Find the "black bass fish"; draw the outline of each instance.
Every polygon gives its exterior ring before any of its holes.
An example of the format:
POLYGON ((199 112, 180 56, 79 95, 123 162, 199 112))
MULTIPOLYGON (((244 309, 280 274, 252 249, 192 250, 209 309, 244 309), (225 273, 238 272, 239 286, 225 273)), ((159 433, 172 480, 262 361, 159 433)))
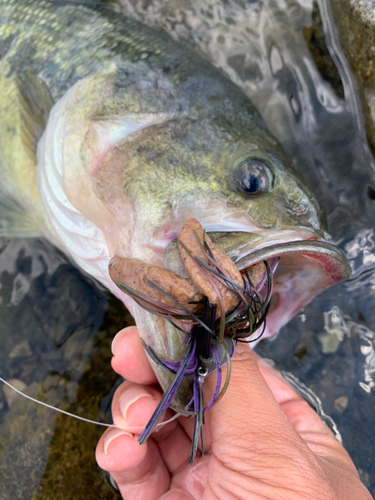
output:
MULTIPOLYGON (((109 273, 110 262, 118 268, 132 261, 173 273, 177 278, 188 279, 179 258, 176 240, 187 221, 197 219, 212 243, 244 274, 262 262, 268 268, 269 287, 265 335, 272 336, 302 307, 324 289, 348 277, 350 271, 345 255, 329 241, 320 207, 276 139, 269 133, 257 111, 244 93, 218 70, 189 48, 175 42, 165 33, 153 30, 104 6, 90 2, 47 0, 0 0, 0 52, 1 56, 0 143, 1 235, 43 234, 73 259, 78 266, 102 283, 121 299, 134 316, 142 338, 156 356, 153 367, 164 390, 171 382, 171 370, 157 362, 179 363, 186 350, 186 333, 166 315, 155 315, 117 287, 109 273)), ((186 407, 187 397, 182 391, 175 404, 182 409, 186 407)))

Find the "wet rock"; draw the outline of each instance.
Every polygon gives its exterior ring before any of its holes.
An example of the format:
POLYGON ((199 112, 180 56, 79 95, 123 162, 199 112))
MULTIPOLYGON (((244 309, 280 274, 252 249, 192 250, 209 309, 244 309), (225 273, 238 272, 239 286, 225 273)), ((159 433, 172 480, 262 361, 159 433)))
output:
POLYGON ((335 353, 337 351, 338 347, 339 346, 342 339, 339 334, 341 333, 338 329, 335 333, 335 331, 331 333, 325 334, 320 334, 319 333, 318 338, 321 344, 322 352, 325 354, 335 353))
POLYGON ((366 487, 369 487, 370 485, 370 481, 369 474, 365 471, 363 469, 359 468, 358 471, 359 474, 362 482, 363 482, 366 487))
POLYGON ((14 347, 9 354, 9 358, 20 358, 27 357, 32 355, 32 350, 31 350, 29 342, 26 340, 27 341, 23 341, 16 345, 14 347))
MULTIPOLYGON (((0 357, 1 375, 13 385, 30 396, 51 405, 92 420, 105 420, 105 414, 110 409, 111 390, 117 378, 110 365, 110 344, 115 333, 129 322, 129 316, 122 304, 114 299, 109 300, 106 293, 94 287, 50 245, 40 240, 25 240, 5 243, 0 264, 0 281, 3 300, 0 304, 0 357), (12 288, 19 272, 30 278, 29 293, 17 303, 10 300, 12 288), (19 266, 20 254, 27 265, 19 266), (35 270, 30 277, 30 267, 35 270)), ((65 499, 86 500, 102 498, 110 500, 119 498, 105 475, 96 464, 94 450, 104 428, 77 420, 27 400, 5 386, 0 386, 0 500, 34 500, 65 499)))
POLYGON ((365 116, 368 140, 373 153, 375 152, 375 0, 331 0, 331 7, 336 26, 339 30, 340 40, 341 46, 346 56, 350 66, 355 76, 363 107, 363 111, 365 116))
MULTIPOLYGON (((48 446, 53 435, 54 424, 56 417, 54 413, 27 400, 16 394, 9 410, 5 415, 0 428, 0 498, 6 500, 31 500, 33 492, 38 485, 43 475, 45 464, 48 454, 48 446)), ((36 397, 38 392, 38 384, 33 382, 25 391, 32 397, 36 397)))
POLYGON ((314 0, 312 3, 312 16, 311 25, 303 27, 303 34, 308 48, 320 74, 325 82, 331 85, 335 93, 340 99, 344 99, 344 90, 341 78, 340 73, 331 56, 326 42, 323 23, 319 7, 318 2, 314 0))
MULTIPOLYGON (((18 393, 11 388, 5 385, 3 389, 4 395, 6 400, 9 407, 11 407, 15 399, 21 397, 18 393)), ((12 379, 8 382, 16 389, 22 392, 24 392, 25 388, 27 387, 25 383, 20 380, 14 379, 12 379)))
POLYGON ((340 413, 343 413, 348 405, 348 398, 345 396, 341 396, 334 401, 334 406, 336 410, 340 413))

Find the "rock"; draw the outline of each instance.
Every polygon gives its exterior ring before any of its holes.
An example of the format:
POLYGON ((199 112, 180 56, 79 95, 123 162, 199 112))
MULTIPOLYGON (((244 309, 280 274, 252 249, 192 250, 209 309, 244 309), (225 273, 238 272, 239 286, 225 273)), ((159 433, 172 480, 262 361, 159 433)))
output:
POLYGON ((342 332, 338 329, 331 332, 318 334, 318 339, 321 344, 322 352, 325 354, 331 354, 336 352, 339 346, 342 339, 339 334, 342 332))
POLYGON ((343 413, 345 410, 348 404, 348 398, 345 396, 341 396, 334 401, 334 406, 336 410, 340 413, 343 413))
POLYGON ((331 0, 331 7, 334 20, 339 32, 341 46, 343 50, 355 77, 362 103, 366 123, 367 135, 368 140, 373 153, 375 153, 375 0, 331 0))
POLYGON ((14 346, 14 347, 9 354, 9 358, 16 358, 27 357, 32 355, 32 352, 28 341, 26 340, 25 340, 14 346))
MULTIPOLYGON (((20 395, 11 388, 5 385, 4 384, 3 390, 5 398, 9 407, 11 407, 15 399, 20 396, 20 395)), ((16 379, 12 379, 8 382, 18 390, 22 392, 26 389, 27 385, 23 382, 20 380, 16 379)))

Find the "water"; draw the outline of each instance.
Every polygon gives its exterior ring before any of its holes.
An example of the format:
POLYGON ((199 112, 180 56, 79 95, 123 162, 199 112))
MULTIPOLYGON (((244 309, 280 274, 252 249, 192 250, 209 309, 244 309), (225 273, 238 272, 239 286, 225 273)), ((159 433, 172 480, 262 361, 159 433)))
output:
POLYGON ((176 40, 187 39, 235 81, 255 103, 271 131, 278 137, 318 199, 326 212, 329 230, 335 241, 346 253, 353 271, 351 279, 319 296, 286 326, 274 341, 266 340, 257 347, 259 354, 274 360, 279 369, 291 372, 312 390, 322 402, 324 411, 333 418, 366 486, 375 496, 375 432, 373 427, 375 374, 375 245, 374 228, 375 216, 375 164, 367 146, 361 109, 350 70, 340 47, 327 0, 269 0, 244 2, 240 0, 160 1, 122 0, 123 9, 149 25, 165 28, 176 40))
POLYGON ((374 162, 367 147, 360 107, 351 74, 345 59, 339 48, 335 31, 329 16, 329 7, 325 0, 318 3, 312 0, 269 0, 246 2, 239 0, 168 1, 121 0, 125 12, 150 25, 166 29, 176 40, 187 39, 240 86, 256 105, 269 128, 282 143, 321 203, 328 217, 330 232, 337 242, 354 238, 358 231, 371 226, 371 219, 375 205, 368 195, 368 188, 375 185, 374 162), (324 44, 328 45, 327 54, 324 53, 324 44), (324 27, 325 41, 322 36, 324 27))
MULTIPOLYGON (((105 421, 112 390, 118 378, 110 366, 110 343, 116 331, 132 321, 123 306, 83 275, 61 254, 46 241, 34 239, 26 240, 14 240, 0 239, 0 340, 1 344, 0 357, 1 376, 30 396, 78 415, 97 420, 105 421)), ((103 428, 75 420, 26 400, 2 385, 0 389, 0 496, 1 500, 54 499, 76 499, 119 498, 105 474, 101 472, 95 462, 94 450, 103 428)))
MULTIPOLYGON (((314 392, 322 402, 325 413, 333 418, 366 486, 375 496, 375 433, 373 429, 375 373, 375 238, 374 163, 366 144, 362 118, 353 80, 339 45, 326 2, 278 0, 251 1, 231 0, 121 0, 117 8, 148 24, 166 29, 176 39, 187 39, 229 75, 255 103, 269 127, 292 156, 296 165, 325 209, 330 233, 348 256, 353 272, 350 280, 320 295, 285 327, 275 340, 262 342, 257 349, 262 355, 272 359, 280 369, 290 372, 314 392)), ((19 380, 27 392, 59 406, 95 419, 102 415, 110 389, 116 379, 109 367, 111 337, 129 318, 124 317, 122 307, 85 278, 45 241, 33 240, 20 242, 3 240, 0 269, 1 365, 4 377, 19 380)), ((116 494, 95 466, 92 453, 101 430, 51 413, 19 398, 9 404, 0 397, 0 498, 52 498, 76 498, 116 498, 116 494)))

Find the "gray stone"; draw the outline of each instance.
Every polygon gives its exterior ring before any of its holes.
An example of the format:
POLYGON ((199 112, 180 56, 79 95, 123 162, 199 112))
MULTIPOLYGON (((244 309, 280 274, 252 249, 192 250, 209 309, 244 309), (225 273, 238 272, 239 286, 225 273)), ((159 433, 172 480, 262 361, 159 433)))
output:
POLYGON ((340 413, 343 413, 347 407, 348 405, 348 398, 345 396, 341 396, 334 401, 334 406, 336 410, 340 413))
MULTIPOLYGON (((22 397, 21 396, 9 386, 4 386, 3 389, 4 395, 7 403, 9 407, 11 407, 16 398, 22 397)), ((23 381, 16 379, 11 379, 9 382, 13 387, 21 392, 23 392, 27 386, 26 385, 23 381)))
POLYGON ((16 358, 27 357, 32 355, 32 353, 29 342, 26 340, 16 344, 9 354, 9 358, 16 358))
POLYGON ((363 108, 366 124, 368 142, 374 154, 375 150, 375 0, 331 0, 331 7, 335 23, 339 33, 341 46, 344 52, 353 73, 354 73, 363 108))

